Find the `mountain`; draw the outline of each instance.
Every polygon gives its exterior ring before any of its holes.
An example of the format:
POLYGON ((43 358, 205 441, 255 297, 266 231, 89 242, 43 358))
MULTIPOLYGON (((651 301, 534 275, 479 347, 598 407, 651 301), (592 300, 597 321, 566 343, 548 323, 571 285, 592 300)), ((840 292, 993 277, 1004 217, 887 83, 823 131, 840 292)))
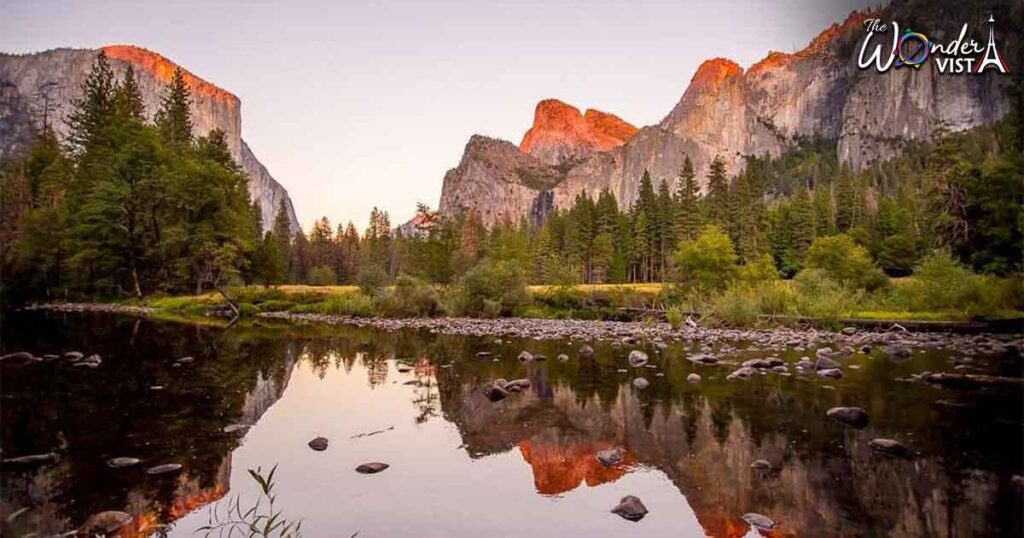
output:
MULTIPOLYGON (((31 144, 34 128, 45 116, 60 136, 67 135, 66 117, 70 113, 73 101, 79 98, 81 85, 88 74, 99 50, 62 48, 29 54, 0 54, 0 162, 10 158, 31 144)), ((285 188, 277 182, 255 156, 241 136, 241 102, 238 97, 182 68, 185 81, 191 92, 191 113, 196 134, 203 135, 217 127, 225 132, 232 155, 250 179, 250 193, 253 199, 259 201, 265 228, 270 228, 282 199, 287 208, 293 231, 299 230, 292 203, 285 188)), ((111 45, 103 48, 118 79, 130 64, 135 71, 147 113, 152 118, 178 65, 159 54, 139 47, 123 45, 111 45)))
POLYGON ((614 115, 591 109, 582 114, 577 108, 555 99, 549 99, 539 102, 536 108, 533 126, 527 131, 519 147, 520 151, 534 156, 547 164, 558 165, 573 161, 582 160, 596 152, 611 150, 627 142, 637 131, 635 127, 614 115))
MULTIPOLYGON (((534 122, 516 153, 509 142, 474 136, 467 145, 460 164, 446 174, 439 209, 442 216, 472 210, 488 225, 525 216, 538 219, 555 207, 566 207, 583 191, 594 197, 607 188, 625 208, 637 198, 640 178, 646 169, 656 179, 674 184, 685 155, 690 157, 702 182, 715 155, 724 157, 729 175, 742 171, 748 155, 778 155, 805 137, 834 141, 840 159, 856 171, 898 155, 908 142, 927 140, 941 123, 957 131, 995 122, 1010 110, 1006 89, 1012 78, 992 71, 977 76, 940 74, 933 60, 918 69, 902 68, 883 73, 859 69, 856 63, 868 18, 914 22, 914 28, 925 28, 932 42, 946 43, 956 37, 963 23, 970 23, 970 36, 987 44, 989 13, 1002 23, 994 26, 1001 39, 1012 38, 1020 9, 1005 0, 988 1, 969 6, 946 1, 930 8, 921 0, 904 0, 872 12, 854 12, 841 24, 833 24, 797 53, 772 52, 747 69, 724 57, 707 60, 697 70, 679 102, 659 123, 636 130, 617 118, 613 128, 596 127, 570 105, 551 100, 538 103, 534 122)), ((1000 41, 1001 54, 1012 55, 1015 51, 1011 40, 1000 41)))

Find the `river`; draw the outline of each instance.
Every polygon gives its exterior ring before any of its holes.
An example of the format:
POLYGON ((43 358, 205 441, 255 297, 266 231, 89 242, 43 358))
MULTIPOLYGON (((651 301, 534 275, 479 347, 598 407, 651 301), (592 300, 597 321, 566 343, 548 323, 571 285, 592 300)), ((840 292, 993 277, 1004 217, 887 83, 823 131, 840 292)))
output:
POLYGON ((709 351, 696 342, 639 343, 651 362, 635 369, 626 359, 633 347, 593 341, 594 356, 580 355, 580 341, 456 336, 419 331, 289 324, 266 319, 229 328, 105 314, 21 312, 3 318, 3 350, 62 357, 23 365, 4 363, 1 381, 3 458, 54 452, 50 462, 3 465, 0 504, 4 536, 49 535, 75 529, 94 513, 118 509, 134 516, 120 536, 192 536, 234 498, 251 505, 260 495, 248 469, 275 467, 275 507, 286 519, 301 520, 304 536, 748 536, 757 536, 742 517, 755 512, 776 521, 773 536, 1021 536, 1024 501, 1024 395, 1020 386, 944 387, 913 380, 921 372, 955 371, 1021 376, 1022 362, 1018 353, 970 356, 938 347, 915 351, 907 360, 893 361, 878 349, 843 359, 843 379, 801 374, 792 364, 813 350, 748 350, 745 342, 716 343, 709 351), (789 371, 727 381, 739 361, 772 356, 783 359, 789 371), (493 403, 480 390, 497 378, 529 380, 529 388, 493 403), (858 430, 825 416, 834 406, 858 406, 868 411, 869 425, 858 430), (609 512, 626 494, 639 497, 650 513, 636 523, 609 512), (898 458, 872 449, 868 442, 876 438, 899 439, 913 454, 898 458), (62 356, 72 350, 102 357, 98 368, 80 367, 62 356), (622 446, 624 462, 606 467, 594 457, 597 451, 622 446), (703 365, 685 359, 700 351, 718 353, 727 364, 703 365), (391 466, 379 474, 357 474, 355 466, 377 460, 391 466), (179 472, 150 476, 145 469, 164 463, 182 464, 179 472), (113 469, 105 462, 114 457, 140 458, 138 465, 113 469), (306 443, 320 435, 330 442, 325 451, 313 451, 306 443), (548 360, 517 361, 523 349, 548 360))

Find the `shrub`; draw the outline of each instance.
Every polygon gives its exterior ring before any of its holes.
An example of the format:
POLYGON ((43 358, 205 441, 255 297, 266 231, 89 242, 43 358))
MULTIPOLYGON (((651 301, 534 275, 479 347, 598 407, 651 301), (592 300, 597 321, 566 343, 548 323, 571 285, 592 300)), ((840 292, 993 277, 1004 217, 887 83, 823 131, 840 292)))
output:
POLYGON ((809 247, 806 262, 807 268, 822 270, 826 277, 834 281, 852 288, 865 289, 869 291, 883 287, 887 282, 885 275, 872 262, 867 250, 863 247, 855 243, 849 235, 837 235, 816 238, 809 247))
POLYGON ((371 264, 360 268, 356 276, 356 283, 362 292, 369 296, 377 296, 387 284, 388 280, 388 275, 380 266, 371 264))
POLYGON ((741 285, 731 287, 713 299, 709 314, 714 318, 728 325, 736 327, 749 327, 755 325, 758 320, 757 302, 750 287, 741 285))
POLYGON ((320 265, 310 269, 307 278, 309 284, 315 286, 326 286, 336 284, 336 276, 334 270, 325 265, 320 265))
POLYGON ((516 266, 502 262, 484 261, 473 267, 460 279, 455 297, 455 310, 463 315, 494 317, 513 314, 516 310, 527 303, 529 299, 524 276, 516 266))
POLYGON ((393 289, 379 298, 376 304, 380 313, 391 316, 430 317, 442 313, 443 309, 439 294, 433 286, 426 282, 408 275, 400 275, 396 280, 393 289))
POLYGON ((853 310, 859 300, 859 294, 842 285, 829 277, 825 271, 818 269, 805 269, 796 275, 794 281, 796 288, 796 305, 798 312, 802 315, 813 318, 820 323, 829 326, 836 326, 839 319, 853 310))
POLYGON ((911 290, 916 300, 907 301, 914 310, 937 310, 958 311, 973 316, 990 317, 1003 310, 1010 310, 1020 306, 1019 281, 1012 278, 1004 279, 989 275, 977 275, 964 265, 955 260, 947 250, 936 250, 925 257, 915 269, 911 290))
POLYGON ((906 276, 911 274, 917 255, 917 246, 913 238, 905 234, 889 236, 882 241, 878 254, 878 263, 889 276, 906 276))
POLYGON ((680 328, 685 320, 685 311, 679 306, 671 306, 666 309, 666 316, 667 320, 674 330, 680 328))
POLYGON ((300 305, 292 309, 297 312, 313 312, 334 315, 344 315, 362 317, 368 317, 374 314, 373 302, 371 297, 361 292, 352 292, 328 296, 323 302, 307 305, 300 305))
POLYGON ((737 258, 732 241, 717 226, 706 226, 696 240, 680 242, 673 256, 677 283, 685 291, 701 288, 710 291, 724 290, 735 275, 737 258))
POLYGON ((772 258, 768 253, 749 261, 744 265, 739 267, 737 274, 739 280, 748 283, 754 283, 779 279, 779 274, 772 258))
POLYGON ((791 284, 777 279, 763 281, 757 284, 754 290, 754 298, 756 302, 758 311, 762 314, 772 316, 788 315, 794 312, 796 308, 796 296, 791 284))

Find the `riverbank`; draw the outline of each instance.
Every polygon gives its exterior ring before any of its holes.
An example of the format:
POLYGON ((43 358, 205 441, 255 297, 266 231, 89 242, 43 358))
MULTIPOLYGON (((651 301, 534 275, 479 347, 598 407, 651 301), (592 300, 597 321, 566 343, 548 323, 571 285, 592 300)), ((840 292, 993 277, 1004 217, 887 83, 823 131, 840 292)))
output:
MULTIPOLYGON (((779 325, 771 328, 746 329, 702 326, 692 321, 676 327, 666 322, 527 318, 514 317, 489 319, 460 317, 396 318, 323 314, 308 312, 269 311, 253 313, 254 319, 318 325, 368 327, 385 331, 414 330, 438 334, 483 337, 531 339, 546 341, 563 339, 584 342, 610 342, 614 345, 649 346, 657 350, 672 342, 695 343, 708 350, 721 343, 727 351, 737 342, 744 343, 744 351, 805 351, 830 346, 837 354, 848 356, 857 353, 868 354, 878 349, 894 360, 905 359, 922 350, 945 350, 967 356, 1017 354, 1024 346, 1024 333, 960 333, 912 330, 897 324, 886 327, 861 328, 851 325, 834 331, 815 328, 779 325)), ((181 316, 150 306, 101 303, 49 303, 33 305, 27 309, 63 312, 95 312, 143 316, 174 321, 211 320, 208 316, 181 316)))
POLYGON ((1017 354, 1024 346, 1024 333, 995 334, 991 333, 967 334, 910 331, 898 326, 885 330, 862 330, 855 327, 846 327, 839 331, 833 331, 780 326, 770 329, 735 329, 689 325, 677 328, 667 323, 550 319, 510 318, 485 319, 471 318, 370 318, 336 315, 269 312, 258 314, 260 318, 305 323, 367 327, 388 331, 409 329, 449 335, 507 338, 527 338, 537 340, 610 341, 614 344, 630 345, 647 344, 657 349, 670 342, 696 343, 708 349, 720 343, 741 342, 747 344, 743 351, 804 351, 833 345, 836 354, 847 356, 857 353, 869 354, 877 348, 896 360, 909 358, 912 352, 926 349, 945 350, 969 356, 980 355, 1017 354))

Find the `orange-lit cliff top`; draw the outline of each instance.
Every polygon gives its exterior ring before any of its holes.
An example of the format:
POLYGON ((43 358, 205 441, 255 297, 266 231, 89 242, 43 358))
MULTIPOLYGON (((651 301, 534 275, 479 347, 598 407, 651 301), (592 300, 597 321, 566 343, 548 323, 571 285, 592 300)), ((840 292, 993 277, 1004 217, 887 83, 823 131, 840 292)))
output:
MULTIPOLYGON (((109 45, 101 48, 109 59, 130 62, 137 70, 148 72, 164 83, 170 83, 173 77, 174 71, 181 67, 158 53, 140 47, 129 45, 109 45)), ((204 96, 218 100, 238 102, 238 98, 233 94, 206 81, 185 69, 181 68, 185 81, 193 95, 204 96)))
POLYGON ((754 73, 770 69, 787 63, 793 59, 813 56, 828 49, 835 41, 843 37, 847 32, 856 30, 863 27, 864 21, 869 18, 877 15, 876 12, 866 11, 862 12, 854 11, 841 23, 832 24, 818 35, 803 49, 791 54, 772 50, 765 58, 751 66, 748 72, 754 73))
POLYGON ((556 99, 547 99, 539 102, 536 107, 533 126, 526 133, 520 145, 520 150, 529 153, 537 144, 561 144, 592 149, 599 151, 606 151, 622 145, 637 132, 637 128, 615 115, 591 109, 587 110, 585 116, 577 108, 556 99))
POLYGON ((738 64, 731 60, 724 58, 714 58, 705 61, 699 66, 691 82, 690 87, 715 88, 730 78, 742 74, 743 70, 738 64))

